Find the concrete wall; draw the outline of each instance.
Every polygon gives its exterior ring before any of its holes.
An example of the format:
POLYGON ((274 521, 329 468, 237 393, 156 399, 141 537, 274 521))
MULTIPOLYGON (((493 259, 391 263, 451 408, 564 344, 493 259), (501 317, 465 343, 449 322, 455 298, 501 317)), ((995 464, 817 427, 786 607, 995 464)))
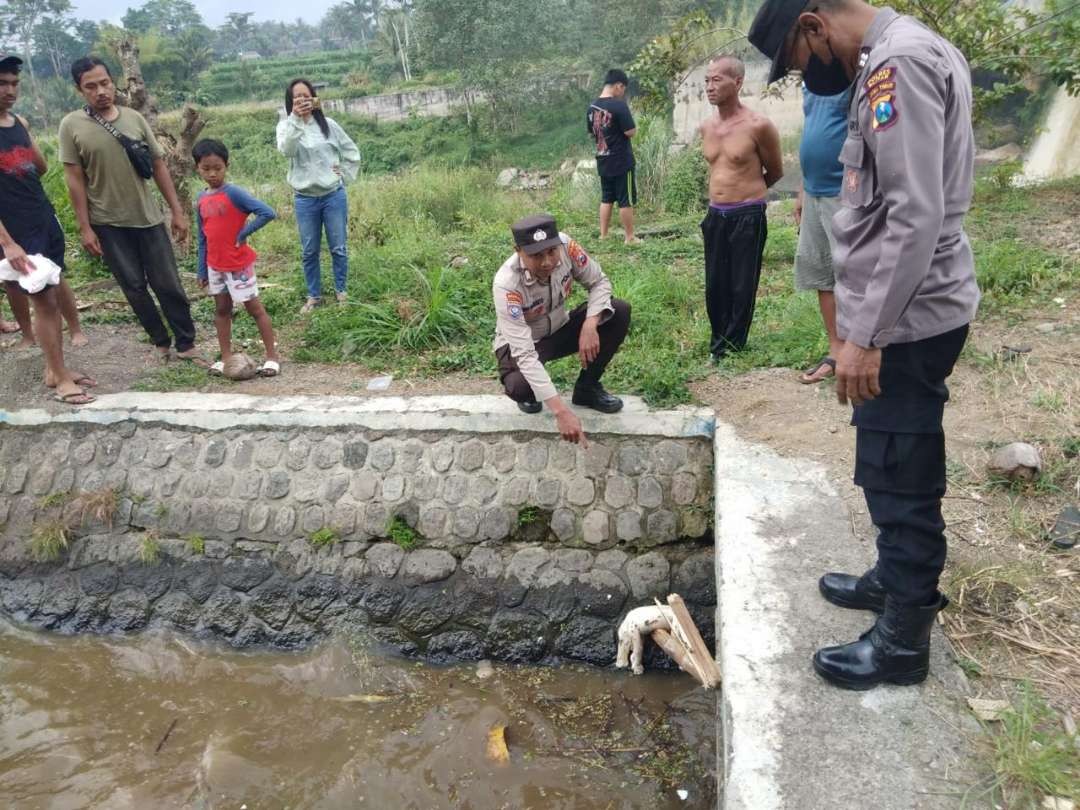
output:
POLYGON ((401 650, 437 658, 490 656, 510 661, 565 657, 605 664, 614 654, 614 630, 625 611, 677 589, 699 613, 707 635, 711 634, 715 587, 709 529, 712 499, 711 412, 692 409, 655 414, 636 401, 620 416, 585 415, 592 442, 587 451, 560 441, 550 418, 521 415, 510 401, 495 397, 372 400, 128 394, 103 397, 91 407, 53 415, 40 411, 0 412, 0 598, 5 611, 24 622, 71 631, 130 631, 155 623, 244 643, 296 646, 340 626, 374 626, 377 637, 401 650), (32 557, 31 538, 55 520, 69 528, 74 541, 60 559, 41 564, 32 557), (93 495, 115 492, 115 508, 105 521, 88 512, 93 495), (389 527, 395 516, 411 527, 414 537, 391 542, 389 527), (149 564, 139 556, 148 543, 161 549, 160 559, 149 564), (334 541, 319 548, 310 538, 329 527, 334 541), (201 553, 186 540, 194 535, 206 541, 201 553))
POLYGON ((411 115, 443 117, 450 115, 455 109, 463 107, 465 103, 464 93, 446 88, 433 88, 435 89, 370 96, 352 99, 330 99, 323 102, 326 109, 333 112, 347 112, 354 115, 367 116, 380 121, 398 121, 406 119, 411 115))

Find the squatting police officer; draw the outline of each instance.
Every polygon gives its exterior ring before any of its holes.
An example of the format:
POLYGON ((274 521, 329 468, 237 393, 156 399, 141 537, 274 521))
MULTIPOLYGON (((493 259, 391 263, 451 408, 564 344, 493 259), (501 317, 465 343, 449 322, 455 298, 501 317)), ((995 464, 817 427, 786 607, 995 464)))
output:
POLYGON ((496 336, 493 344, 505 393, 526 413, 539 413, 544 403, 554 413, 562 437, 569 441, 587 444, 579 418, 561 399, 544 366, 547 361, 578 353, 582 369, 575 385, 571 402, 609 414, 621 410, 623 402, 603 389, 599 379, 626 336, 630 322, 630 304, 612 297, 612 284, 595 260, 575 241, 559 231, 552 215, 541 214, 522 218, 511 227, 516 250, 498 270, 493 283, 493 298, 496 314, 496 336), (588 291, 587 301, 568 313, 565 305, 576 281, 588 291))
POLYGON ((979 300, 971 249, 962 225, 972 194, 974 148, 970 70, 963 56, 954 46, 912 18, 856 0, 765 0, 750 30, 751 43, 773 60, 770 83, 798 68, 809 91, 823 96, 850 92, 848 135, 839 157, 844 169, 840 210, 834 219, 838 335, 846 342, 836 359, 837 394, 842 405, 851 400, 856 437, 855 483, 863 488, 871 518, 878 529, 876 565, 860 577, 827 573, 819 583, 824 597, 837 605, 882 613, 869 633, 854 642, 817 651, 814 667, 826 680, 845 688, 866 689, 884 681, 908 685, 924 680, 928 671, 930 632, 937 612, 948 603, 937 587, 947 552, 940 504, 946 485, 943 407, 949 395, 945 383, 960 353, 979 300))

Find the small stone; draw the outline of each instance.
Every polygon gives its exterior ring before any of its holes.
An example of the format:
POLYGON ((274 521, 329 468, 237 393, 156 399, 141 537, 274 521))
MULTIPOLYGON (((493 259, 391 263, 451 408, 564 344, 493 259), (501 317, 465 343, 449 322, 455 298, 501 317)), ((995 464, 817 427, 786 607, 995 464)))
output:
POLYGON ((516 461, 517 451, 516 445, 508 441, 504 441, 493 445, 490 452, 490 456, 492 465, 496 471, 502 474, 506 474, 513 469, 516 461))
POLYGON ((368 443, 361 439, 355 439, 344 444, 344 467, 356 470, 361 469, 364 465, 368 455, 368 443))
POLYGON ((421 505, 420 510, 418 529, 423 536, 430 539, 437 539, 445 536, 447 524, 451 513, 446 509, 440 506, 425 503, 421 505))
POLYGON ((321 469, 329 469, 343 462, 343 446, 341 442, 334 438, 327 438, 317 444, 313 453, 313 459, 315 466, 321 469))
POLYGON ((457 568, 457 562, 453 555, 446 551, 431 549, 424 549, 411 552, 405 556, 403 571, 405 577, 417 583, 425 583, 438 582, 449 578, 457 568))
POLYGON ((394 543, 377 543, 368 550, 365 557, 369 570, 387 579, 395 577, 405 555, 404 551, 394 543))
POLYGON ((647 454, 644 448, 640 446, 631 444, 624 444, 619 448, 618 455, 618 468, 624 475, 635 476, 639 475, 647 470, 647 454))
POLYGON ((301 528, 303 532, 309 535, 320 530, 326 526, 326 518, 324 510, 322 506, 316 504, 307 506, 302 512, 301 521, 301 528))
POLYGON ((347 492, 349 485, 349 478, 345 475, 335 475, 326 480, 323 487, 323 500, 330 503, 336 502, 347 492))
POLYGON ((662 486, 658 480, 650 476, 644 476, 639 480, 637 501, 640 506, 648 508, 652 508, 659 507, 663 502, 663 490, 662 486))
POLYGON ((541 569, 550 562, 551 556, 546 550, 538 548, 525 548, 514 554, 506 568, 506 578, 516 578, 523 586, 528 587, 532 585, 541 569))
POLYGON ((519 506, 525 503, 529 498, 531 486, 531 482, 529 478, 521 477, 514 477, 503 486, 502 496, 503 502, 512 506, 519 506))
POLYGON ((630 560, 626 567, 626 574, 630 584, 631 592, 635 600, 645 600, 655 596, 664 600, 670 591, 670 566, 666 558, 657 552, 651 552, 630 560))
POLYGON ((37 468, 30 476, 30 493, 36 496, 44 496, 50 492, 55 472, 51 465, 45 465, 37 468))
POLYGON ((254 504, 248 509, 247 522, 248 531, 254 534, 258 534, 264 531, 268 524, 270 516, 270 508, 263 503, 254 504))
MULTIPOLYGON (((183 473, 178 469, 171 469, 163 472, 159 477, 158 490, 159 495, 163 498, 170 498, 175 495, 183 478, 183 473)), ((86 488, 91 492, 95 488, 86 488)), ((261 485, 261 478, 259 482, 261 485)))
POLYGON ((1052 322, 1047 322, 1036 325, 1036 331, 1043 334, 1047 334, 1052 333, 1058 329, 1059 324, 1052 322))
POLYGON ((302 470, 306 465, 311 449, 311 442, 307 439, 302 437, 294 440, 289 443, 285 462, 287 467, 294 471, 302 470))
POLYGON ((234 496, 246 500, 253 500, 258 498, 263 484, 263 477, 261 472, 253 471, 244 474, 238 477, 234 489, 234 496))
POLYGON ((697 495, 697 479, 693 474, 687 473, 678 473, 672 478, 671 491, 672 500, 679 505, 688 505, 694 502, 697 495))
POLYGON ((366 507, 365 512, 364 529, 371 535, 375 537, 385 537, 386 535, 391 516, 389 508, 384 503, 371 503, 366 507))
POLYGON ((646 523, 646 538, 653 543, 667 543, 677 539, 677 523, 675 515, 671 512, 666 510, 657 510, 648 516, 646 523))
POLYGON ((334 506, 331 518, 331 527, 338 532, 340 536, 348 536, 354 533, 356 525, 356 505, 346 502, 339 502, 334 506))
POLYGON ((610 549, 597 554, 594 563, 594 568, 597 568, 620 573, 630 558, 626 552, 618 549, 610 549))
POLYGON ((270 472, 265 481, 264 496, 269 499, 278 499, 286 497, 290 490, 291 483, 289 475, 287 472, 280 470, 275 470, 270 472))
POLYGON ((501 540, 509 536, 511 529, 511 516, 507 510, 500 508, 493 508, 487 510, 482 517, 478 531, 479 540, 501 540))
POLYGON ((15 464, 9 467, 5 480, 5 489, 8 494, 20 494, 25 486, 29 471, 28 465, 23 464, 15 464))
POLYGON ((673 589, 688 601, 692 601, 704 605, 716 605, 716 578, 714 551, 703 551, 690 556, 679 566, 673 578, 673 589))
POLYGON ((469 484, 469 479, 463 475, 455 474, 447 477, 444 481, 442 491, 442 499, 449 504, 458 504, 462 502, 468 494, 469 484))
POLYGON ((247 469, 251 464, 253 460, 255 448, 255 440, 247 437, 238 441, 234 446, 232 463, 234 468, 239 469, 247 469))
POLYGON ((584 465, 586 474, 595 478, 599 478, 610 472, 610 467, 613 454, 613 450, 606 445, 591 440, 588 449, 584 451, 584 465))
POLYGON ((534 472, 540 472, 546 468, 548 460, 548 449, 547 444, 543 441, 538 439, 534 439, 519 449, 519 465, 525 469, 534 472))
POLYGON ((686 447, 677 441, 666 440, 660 442, 653 446, 650 454, 654 471, 667 474, 673 473, 686 464, 688 459, 688 452, 686 447))
POLYGON ((608 513, 594 509, 586 514, 583 523, 583 540, 590 545, 597 545, 605 543, 610 537, 609 517, 608 513))
POLYGON ((381 440, 371 445, 369 455, 370 464, 374 469, 382 472, 388 470, 394 465, 395 455, 392 444, 387 440, 381 440))
POLYGON ((581 477, 570 479, 567 485, 567 500, 572 504, 579 506, 586 506, 592 503, 595 497, 595 485, 592 479, 581 477))
POLYGON ((277 466, 282 460, 285 453, 285 444, 276 438, 263 438, 259 443, 256 450, 254 459, 257 466, 263 469, 271 469, 277 466))
POLYGON ((441 482, 441 478, 437 476, 423 473, 419 473, 411 477, 412 491, 412 497, 421 502, 433 500, 437 497, 441 482))
POLYGON ((134 590, 124 590, 116 593, 110 601, 109 606, 110 623, 114 629, 123 632, 128 632, 140 629, 146 625, 149 615, 149 600, 145 594, 134 590))
POLYGON ((1014 442, 998 449, 991 458, 988 464, 989 471, 993 474, 1005 477, 1010 480, 1032 480, 1038 476, 1041 470, 1042 463, 1039 451, 1033 445, 1021 442, 1014 442))
POLYGON ((284 537, 292 533, 296 518, 296 513, 294 509, 288 506, 279 508, 275 516, 273 528, 275 534, 279 536, 284 537))
POLYGON ((383 479, 382 486, 382 499, 387 502, 394 502, 399 500, 405 495, 405 478, 400 475, 391 475, 383 479))
POLYGON ((453 463, 454 455, 453 445, 447 442, 441 442, 431 447, 431 459, 432 467, 438 472, 446 472, 453 463))
MULTIPOLYGON (((208 494, 212 497, 220 497, 228 494, 231 490, 235 479, 231 473, 223 469, 219 469, 210 476, 210 483, 208 494)), ((149 482, 149 478, 142 478, 132 477, 130 489, 134 494, 145 494, 139 491, 139 487, 145 482, 149 482)))
POLYGON ((489 580, 496 580, 502 576, 503 568, 502 559, 498 552, 493 549, 481 547, 475 547, 462 563, 462 570, 478 579, 489 580))
POLYGON ((243 514, 243 508, 241 504, 231 501, 226 501, 217 505, 217 512, 215 522, 215 526, 219 531, 227 533, 233 533, 239 530, 242 522, 243 514))
POLYGON ((76 446, 72 454, 76 463, 82 467, 85 467, 93 461, 97 448, 93 441, 86 441, 76 446))
POLYGON ((604 498, 607 504, 617 509, 624 507, 632 503, 634 499, 634 487, 631 479, 621 475, 613 475, 606 478, 604 498))
POLYGON ((557 479, 540 479, 536 485, 535 501, 537 505, 550 508, 555 506, 559 501, 562 491, 562 482, 557 479))
POLYGON ((560 508, 555 510, 552 515, 550 526, 551 529, 559 541, 564 542, 572 540, 577 535, 577 514, 571 509, 560 508))
POLYGON ((361 471, 352 475, 351 492, 354 498, 358 501, 364 502, 372 500, 375 495, 379 479, 375 474, 369 471, 361 471))
POLYGON ((709 512, 703 508, 692 506, 683 510, 680 517, 681 523, 680 533, 682 537, 689 538, 700 538, 709 530, 709 512))
POLYGON ((263 557, 255 557, 230 557, 222 562, 220 572, 220 582, 231 589, 246 592, 251 590, 265 581, 275 572, 271 563, 263 557))
POLYGON ((292 499, 300 503, 312 503, 322 500, 323 492, 323 481, 319 476, 313 475, 301 475, 296 477, 291 487, 291 493, 292 499))
POLYGON ((579 602, 583 612, 612 620, 620 614, 629 592, 626 584, 620 576, 614 571, 594 567, 591 571, 579 575, 579 602))
POLYGON ((561 570, 573 573, 582 573, 587 571, 592 567, 593 561, 593 556, 590 552, 580 549, 561 549, 553 553, 553 558, 556 566, 561 570))
POLYGON ((214 438, 208 442, 204 451, 203 462, 207 467, 214 468, 220 467, 223 463, 225 459, 227 450, 227 445, 225 441, 219 438, 214 438))
POLYGON ((478 510, 467 506, 463 506, 455 510, 453 514, 453 532, 456 536, 466 539, 474 537, 479 527, 480 515, 478 510))
POLYGON ((466 471, 473 471, 483 466, 485 449, 483 444, 476 440, 471 440, 458 446, 457 451, 457 462, 459 467, 466 471))
POLYGON ((642 517, 641 513, 635 510, 623 510, 616 514, 616 534, 618 539, 624 541, 633 541, 641 538, 642 534, 641 527, 641 523, 642 517))

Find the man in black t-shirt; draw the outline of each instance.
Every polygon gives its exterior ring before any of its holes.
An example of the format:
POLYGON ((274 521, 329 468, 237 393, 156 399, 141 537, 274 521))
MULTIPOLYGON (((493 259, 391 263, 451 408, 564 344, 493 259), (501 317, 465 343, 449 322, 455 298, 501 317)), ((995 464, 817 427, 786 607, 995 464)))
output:
POLYGON ((600 209, 600 239, 606 238, 609 227, 613 204, 618 201, 620 219, 625 232, 625 243, 632 244, 639 242, 634 236, 634 207, 637 195, 634 173, 635 163, 630 141, 637 128, 630 110, 624 99, 628 82, 627 74, 620 69, 612 69, 606 74, 604 87, 600 96, 589 105, 586 118, 586 126, 596 145, 597 170, 600 177, 602 193, 600 209))

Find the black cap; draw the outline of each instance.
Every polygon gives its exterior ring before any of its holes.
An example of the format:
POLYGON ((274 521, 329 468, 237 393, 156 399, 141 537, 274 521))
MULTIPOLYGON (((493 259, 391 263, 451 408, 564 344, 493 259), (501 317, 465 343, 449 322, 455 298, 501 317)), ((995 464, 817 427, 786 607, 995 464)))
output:
POLYGON ((23 64, 23 60, 19 57, 13 54, 8 54, 0 53, 0 67, 7 66, 18 68, 23 64))
POLYGON ((772 60, 772 64, 767 83, 775 82, 787 74, 790 69, 785 60, 786 56, 783 46, 788 33, 793 29, 799 16, 808 6, 807 0, 765 0, 758 12, 750 28, 748 39, 759 51, 772 60))
POLYGON ((561 240, 555 219, 551 214, 537 214, 520 219, 511 226, 515 244, 527 254, 531 255, 561 244, 561 240))

